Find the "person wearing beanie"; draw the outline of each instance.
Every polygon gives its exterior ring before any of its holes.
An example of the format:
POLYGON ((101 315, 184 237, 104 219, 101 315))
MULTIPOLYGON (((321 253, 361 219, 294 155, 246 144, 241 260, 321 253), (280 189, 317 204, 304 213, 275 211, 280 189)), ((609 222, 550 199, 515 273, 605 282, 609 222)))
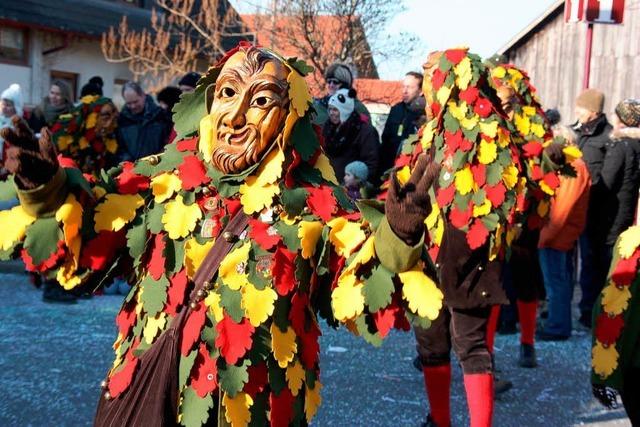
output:
POLYGON ((178 82, 178 86, 182 93, 190 93, 194 91, 197 85, 197 83, 201 76, 198 72, 189 72, 182 77, 178 82))
POLYGON ((549 122, 549 124, 552 128, 555 126, 560 124, 561 118, 560 112, 556 109, 548 109, 544 112, 549 122))
POLYGON ((157 93, 156 98, 159 106, 168 112, 172 111, 174 105, 179 102, 182 91, 178 87, 172 86, 167 86, 157 93))
MULTIPOLYGON (((579 320, 583 326, 591 327, 591 311, 595 300, 606 279, 609 257, 608 252, 605 247, 606 233, 601 225, 612 220, 606 216, 609 214, 605 201, 608 196, 602 189, 601 181, 604 162, 608 150, 612 145, 609 137, 612 128, 603 112, 604 102, 604 95, 601 91, 594 89, 586 89, 576 98, 575 107, 576 121, 572 127, 578 136, 577 143, 582 153, 592 181, 590 192, 586 228, 579 240, 581 261, 580 284, 582 292, 582 297, 579 304, 581 314, 579 320)), ((610 162, 609 167, 613 166, 610 162)))
POLYGON ((368 181, 369 175, 369 171, 367 165, 360 161, 353 161, 345 167, 344 183, 347 193, 352 200, 356 200, 364 198, 371 198, 373 189, 371 185, 368 181))
POLYGON ((83 98, 86 96, 94 96, 101 97, 103 94, 102 87, 94 83, 90 82, 89 82, 81 87, 80 97, 83 98))
MULTIPOLYGON (((316 111, 316 115, 314 119, 314 123, 321 126, 328 120, 328 114, 329 100, 339 89, 352 89, 354 82, 354 74, 349 66, 341 63, 335 62, 327 68, 324 74, 327 92, 328 92, 324 97, 314 99, 314 107, 316 111)), ((355 104, 355 108, 357 112, 366 116, 370 122, 371 116, 365 105, 356 99, 355 104)))
POLYGON ((328 118, 323 126, 323 131, 326 153, 335 171, 337 179, 342 182, 344 178, 346 164, 359 160, 366 164, 368 171, 375 171, 378 166, 379 152, 379 138, 376 129, 364 118, 357 111, 355 106, 357 102, 355 89, 338 89, 328 102, 328 118))
MULTIPOLYGON (((23 116, 23 103, 21 89, 19 85, 14 83, 12 84, 0 94, 0 129, 7 127, 12 127, 12 123, 11 119, 14 115, 23 116)), ((0 137, 0 162, 3 158, 4 140, 0 137)))

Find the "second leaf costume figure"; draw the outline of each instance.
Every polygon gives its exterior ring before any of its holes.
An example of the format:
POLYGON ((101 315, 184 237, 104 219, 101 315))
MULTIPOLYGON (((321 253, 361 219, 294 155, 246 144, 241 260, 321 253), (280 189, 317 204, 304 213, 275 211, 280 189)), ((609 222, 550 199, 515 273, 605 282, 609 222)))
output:
MULTIPOLYGON (((30 268, 53 276, 68 290, 94 277, 117 271, 131 276, 134 285, 116 319, 119 332, 114 346, 115 358, 106 383, 110 400, 124 395, 137 372, 140 356, 152 345, 186 303, 194 273, 230 218, 240 210, 251 216, 250 225, 221 264, 209 293, 193 307, 182 332, 179 366, 179 398, 176 404, 177 421, 189 427, 214 422, 220 415, 234 426, 306 424, 314 416, 320 402, 319 315, 334 327, 340 324, 371 342, 379 343, 393 327, 408 330, 411 324, 427 326, 441 308, 442 295, 426 272, 428 265, 423 239, 410 247, 393 232, 393 222, 371 204, 356 212, 337 182, 310 120, 311 98, 303 76, 310 70, 302 61, 287 60, 266 49, 241 44, 210 69, 193 94, 184 96, 174 118, 181 140, 168 146, 163 154, 134 163, 124 163, 90 186, 75 169, 52 168, 49 177, 15 175, 22 203, 0 219, 11 222, 13 232, 0 240, 4 256, 20 254, 30 268)), ((13 158, 47 158, 42 142, 30 145, 18 133, 7 137, 19 148, 13 158)))

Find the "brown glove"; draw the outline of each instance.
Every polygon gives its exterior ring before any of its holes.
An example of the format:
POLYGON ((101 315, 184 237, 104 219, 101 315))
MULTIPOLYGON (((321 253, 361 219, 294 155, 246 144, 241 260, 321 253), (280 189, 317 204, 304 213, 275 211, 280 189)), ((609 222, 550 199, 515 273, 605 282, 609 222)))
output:
POLYGON ((554 142, 547 146, 544 151, 552 162, 559 166, 564 165, 565 161, 565 157, 563 151, 564 146, 560 143, 554 142))
POLYGON ((15 183, 23 190, 33 189, 49 181, 57 172, 59 165, 54 147, 51 141, 51 134, 46 128, 42 128, 40 140, 37 140, 25 121, 16 115, 12 119, 13 128, 5 128, 0 131, 0 135, 8 145, 5 151, 5 157, 4 166, 8 172, 15 175, 15 183))
POLYGON ((428 191, 439 174, 440 165, 430 160, 426 154, 421 154, 418 158, 409 180, 403 187, 399 183, 395 173, 391 173, 391 181, 385 206, 385 211, 388 223, 395 234, 407 244, 413 246, 419 242, 424 232, 424 221, 431 211, 431 203, 428 191))

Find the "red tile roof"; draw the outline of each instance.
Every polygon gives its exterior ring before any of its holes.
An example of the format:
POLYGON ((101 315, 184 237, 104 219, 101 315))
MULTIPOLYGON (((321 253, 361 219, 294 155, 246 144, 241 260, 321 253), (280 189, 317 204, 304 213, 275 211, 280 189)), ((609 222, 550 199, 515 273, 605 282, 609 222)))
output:
POLYGON ((356 79, 355 82, 354 87, 357 92, 357 98, 364 103, 378 103, 392 105, 402 101, 402 81, 393 81, 374 79, 356 79))

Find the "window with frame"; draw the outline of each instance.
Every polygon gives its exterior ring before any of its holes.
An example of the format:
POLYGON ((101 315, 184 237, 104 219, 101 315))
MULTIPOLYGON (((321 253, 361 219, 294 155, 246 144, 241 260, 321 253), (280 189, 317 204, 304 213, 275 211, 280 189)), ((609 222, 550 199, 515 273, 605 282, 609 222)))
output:
POLYGON ((19 64, 27 64, 28 60, 28 29, 17 28, 8 26, 0 26, 0 62, 19 64))

